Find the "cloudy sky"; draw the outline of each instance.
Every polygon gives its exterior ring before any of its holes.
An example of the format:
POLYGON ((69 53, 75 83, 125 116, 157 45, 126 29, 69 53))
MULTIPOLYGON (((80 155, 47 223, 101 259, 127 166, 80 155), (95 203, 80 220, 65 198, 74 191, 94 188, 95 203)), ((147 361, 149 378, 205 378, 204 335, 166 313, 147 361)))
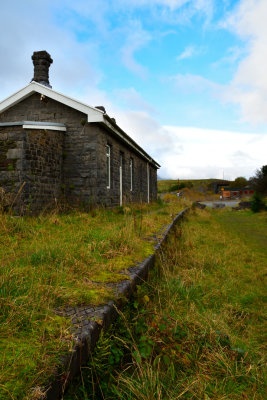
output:
POLYGON ((158 176, 165 178, 220 178, 233 179, 239 176, 251 177, 258 168, 267 163, 267 0, 36 0, 10 0, 1 2, 0 47, 0 101, 31 81, 33 74, 31 56, 33 51, 48 50, 54 61, 50 69, 50 82, 55 90, 79 99, 91 105, 104 105, 109 115, 129 134, 155 159, 162 165, 158 176))

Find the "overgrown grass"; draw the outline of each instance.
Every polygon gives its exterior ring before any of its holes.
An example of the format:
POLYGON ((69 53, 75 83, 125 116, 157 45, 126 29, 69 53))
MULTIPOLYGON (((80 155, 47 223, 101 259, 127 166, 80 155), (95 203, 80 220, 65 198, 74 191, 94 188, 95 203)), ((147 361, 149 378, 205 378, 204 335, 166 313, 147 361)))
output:
POLYGON ((99 343, 90 363, 82 372, 82 381, 65 396, 65 400, 75 399, 168 400, 180 399, 209 400, 266 399, 266 386, 264 380, 265 354, 264 350, 265 296, 266 255, 266 246, 264 242, 248 239, 254 236, 258 226, 262 238, 261 225, 266 227, 267 213, 256 216, 248 212, 232 213, 228 211, 198 210, 178 229, 165 250, 159 257, 158 266, 153 272, 149 282, 140 287, 136 299, 126 312, 122 314, 119 323, 99 343), (243 237, 244 230, 248 243, 243 237))
POLYGON ((101 209, 94 210, 90 213, 76 212, 63 215, 53 214, 36 217, 17 217, 5 214, 0 215, 0 338, 0 399, 35 399, 42 390, 42 386, 54 370, 62 353, 69 351, 72 345, 72 338, 69 332, 70 321, 56 315, 54 311, 56 307, 73 306, 83 304, 100 304, 113 297, 113 290, 104 283, 118 281, 126 277, 119 272, 150 255, 153 250, 153 242, 148 238, 155 233, 160 234, 163 226, 171 222, 172 218, 183 206, 177 201, 167 205, 162 204, 140 205, 109 210, 101 209))

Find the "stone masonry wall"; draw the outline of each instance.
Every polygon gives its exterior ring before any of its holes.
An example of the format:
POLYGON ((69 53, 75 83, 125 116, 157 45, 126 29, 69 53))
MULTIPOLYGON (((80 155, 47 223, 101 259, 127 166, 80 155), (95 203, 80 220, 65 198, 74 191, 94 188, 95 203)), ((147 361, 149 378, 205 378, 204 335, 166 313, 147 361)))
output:
POLYGON ((34 212, 40 211, 50 203, 55 201, 54 199, 59 197, 60 193, 62 178, 62 160, 63 138, 64 132, 60 131, 49 130, 23 129, 22 126, 10 126, 6 127, 0 127, 0 184, 2 196, 2 204, 7 207, 12 205, 15 210, 20 213, 24 213, 25 211, 34 212))
POLYGON ((24 196, 25 206, 28 207, 29 211, 40 211, 52 204, 59 198, 61 192, 62 178, 62 162, 63 142, 64 132, 61 131, 37 129, 27 129, 25 132, 25 178, 26 184, 24 190, 24 196))
POLYGON ((17 195, 24 181, 24 134, 21 126, 15 126, 11 127, 0 127, 0 189, 1 187, 0 198, 2 206, 7 207, 13 203, 16 197, 17 197, 17 203, 23 204, 23 195, 17 196, 17 195))

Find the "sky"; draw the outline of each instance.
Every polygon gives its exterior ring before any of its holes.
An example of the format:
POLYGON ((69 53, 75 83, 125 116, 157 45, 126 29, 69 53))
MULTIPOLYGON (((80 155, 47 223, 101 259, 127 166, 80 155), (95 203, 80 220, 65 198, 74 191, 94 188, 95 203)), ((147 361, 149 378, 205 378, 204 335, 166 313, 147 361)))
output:
POLYGON ((161 165, 158 175, 162 178, 177 179, 217 178, 234 179, 240 176, 248 178, 254 175, 256 170, 267 164, 267 0, 28 0, 2 0, 1 5, 0 46, 0 101, 28 84, 33 76, 32 51, 47 50, 54 61, 50 68, 50 84, 56 90, 93 106, 104 105, 108 114, 116 119, 117 124, 123 129, 161 165))

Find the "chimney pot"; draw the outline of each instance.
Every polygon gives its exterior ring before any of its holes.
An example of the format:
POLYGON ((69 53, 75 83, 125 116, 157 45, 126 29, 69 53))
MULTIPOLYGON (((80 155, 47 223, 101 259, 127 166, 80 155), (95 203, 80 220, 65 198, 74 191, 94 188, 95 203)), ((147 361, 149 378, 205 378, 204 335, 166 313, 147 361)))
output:
POLYGON ((32 80, 39 83, 49 87, 51 88, 51 86, 49 82, 49 68, 53 61, 50 55, 50 54, 45 51, 38 51, 33 53, 32 58, 34 66, 34 76, 32 80))
POLYGON ((106 112, 105 107, 103 106, 95 106, 95 108, 100 110, 104 112, 105 114, 106 112))

